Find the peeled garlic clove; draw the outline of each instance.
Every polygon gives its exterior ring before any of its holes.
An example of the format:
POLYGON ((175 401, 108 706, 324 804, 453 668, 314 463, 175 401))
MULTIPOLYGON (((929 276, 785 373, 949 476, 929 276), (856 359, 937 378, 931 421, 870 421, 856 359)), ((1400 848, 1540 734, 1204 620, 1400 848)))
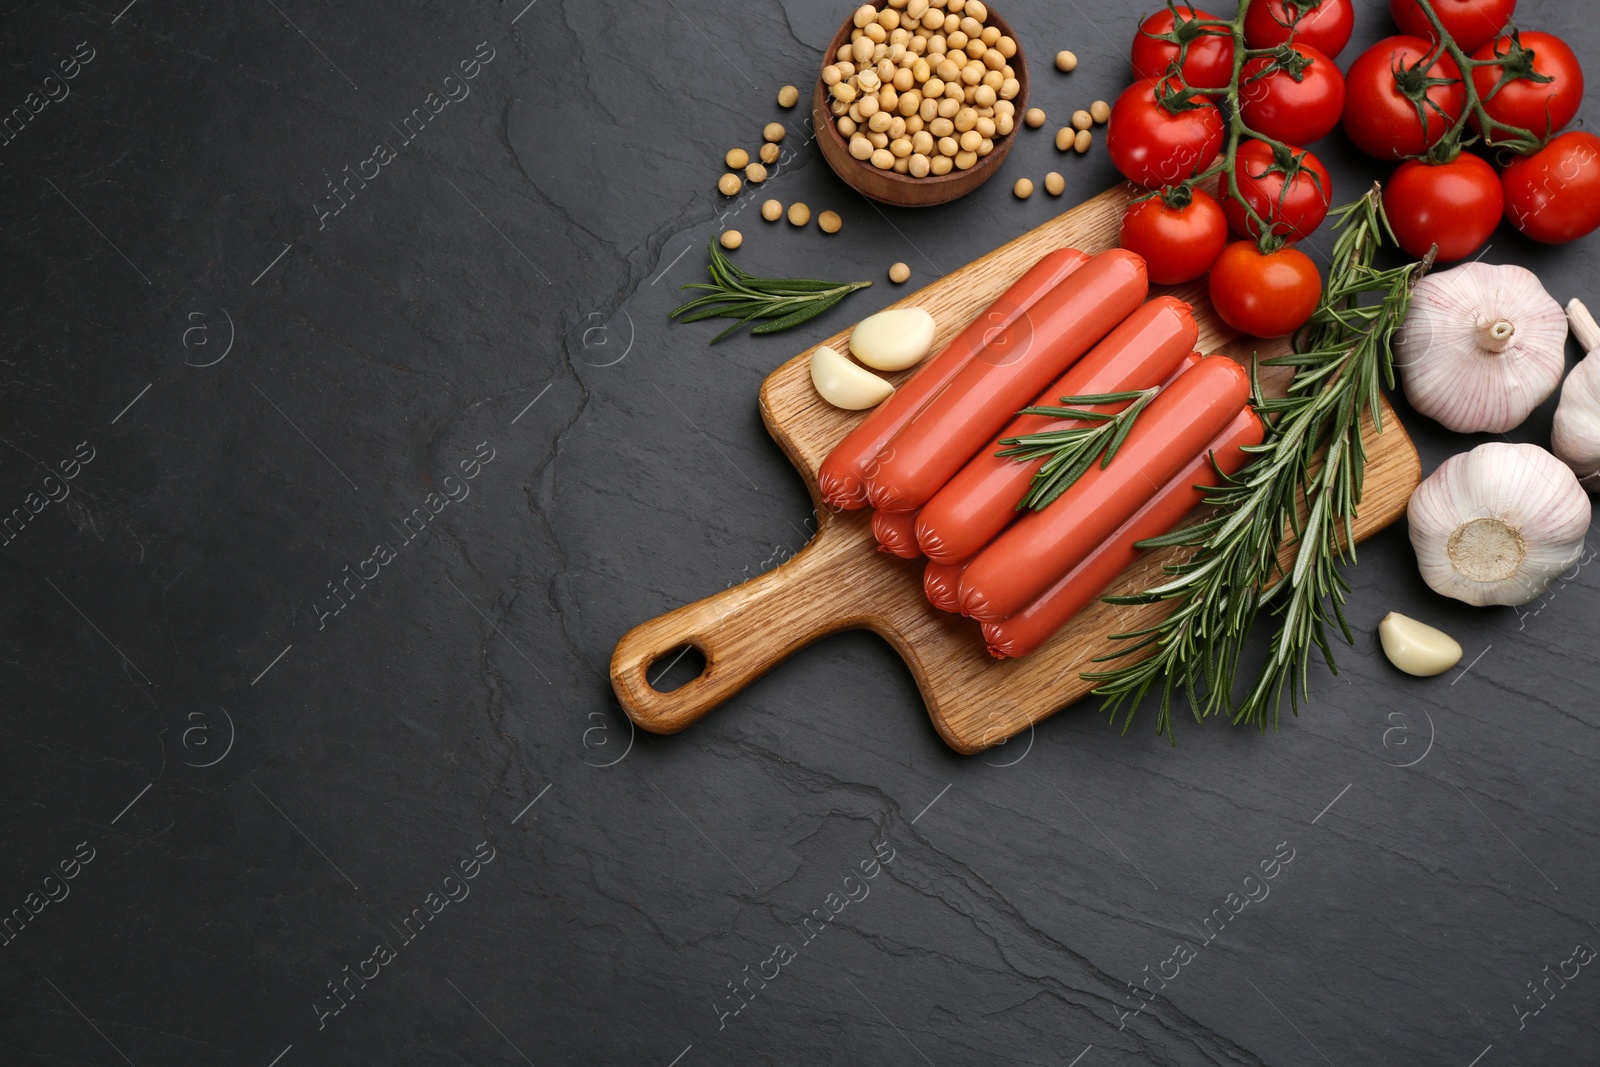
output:
POLYGON ((893 387, 887 381, 853 363, 831 347, 824 345, 814 350, 810 362, 812 381, 819 394, 832 405, 849 410, 860 410, 874 407, 893 393, 893 387))
POLYGON ((1470 263, 1427 276, 1417 284, 1404 328, 1395 335, 1393 349, 1408 399, 1417 410, 1457 432, 1504 432, 1522 423, 1533 409, 1555 392, 1565 368, 1566 318, 1559 304, 1547 294, 1533 273, 1519 266, 1470 263))
POLYGON ((1583 487, 1591 492, 1600 491, 1600 354, 1600 328, 1580 300, 1571 300, 1566 308, 1573 334, 1590 354, 1576 365, 1562 386, 1552 430, 1552 451, 1577 474, 1583 487))
POLYGON ((852 331, 849 341, 850 352, 863 363, 878 370, 897 371, 913 366, 925 358, 931 349, 935 330, 934 319, 921 308, 903 308, 883 311, 863 319, 852 331))
POLYGON ((1410 534, 1422 577, 1437 593, 1477 605, 1521 605, 1539 596, 1556 577, 1571 567, 1581 555, 1591 516, 1590 501, 1570 469, 1548 452, 1534 445, 1491 442, 1446 460, 1413 494, 1408 506, 1410 534))
POLYGON ((1420 677, 1430 677, 1448 670, 1459 662, 1463 653, 1459 643, 1442 631, 1404 615, 1391 612, 1379 623, 1379 635, 1384 652, 1392 664, 1405 673, 1420 677))

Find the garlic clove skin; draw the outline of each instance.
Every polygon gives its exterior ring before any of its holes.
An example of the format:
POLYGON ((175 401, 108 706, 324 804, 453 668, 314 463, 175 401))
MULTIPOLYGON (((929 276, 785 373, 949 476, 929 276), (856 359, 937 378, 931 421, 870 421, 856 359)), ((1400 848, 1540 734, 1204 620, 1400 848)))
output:
POLYGON ((1534 445, 1491 442, 1447 459, 1413 494, 1408 506, 1410 535, 1422 577, 1435 592, 1475 605, 1520 605, 1537 597, 1581 556, 1591 514, 1590 501, 1570 469, 1548 452, 1534 445))
POLYGON ((813 384, 824 400, 837 407, 849 410, 862 410, 874 407, 893 393, 893 386, 882 378, 857 365, 831 347, 823 345, 814 350, 809 364, 813 384))
POLYGON ((1532 272, 1518 266, 1470 263, 1424 277, 1417 285, 1404 327, 1393 339, 1394 357, 1409 401, 1419 411, 1457 432, 1505 432, 1522 423, 1531 411, 1555 392, 1565 369, 1566 315, 1532 272))
POLYGON ((850 353, 867 366, 881 371, 897 371, 906 369, 922 361, 931 350, 935 332, 935 323, 931 315, 921 308, 903 308, 883 311, 867 317, 853 328, 849 341, 850 353))
POLYGON ((1391 612, 1379 624, 1380 641, 1387 657, 1394 666, 1405 673, 1419 677, 1431 677, 1448 670, 1459 662, 1463 654, 1460 644, 1443 631, 1399 613, 1391 612))

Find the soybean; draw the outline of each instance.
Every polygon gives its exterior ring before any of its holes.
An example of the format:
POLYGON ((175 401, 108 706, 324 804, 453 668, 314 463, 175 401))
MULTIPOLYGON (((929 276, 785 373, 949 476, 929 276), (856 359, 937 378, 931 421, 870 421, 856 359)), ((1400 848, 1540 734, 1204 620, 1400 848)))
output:
POLYGON ((1026 199, 1030 197, 1035 189, 1032 181, 1026 178, 1021 178, 1016 181, 1013 190, 1015 195, 1020 199, 1026 199))
POLYGON ((751 163, 745 169, 745 174, 746 180, 753 184, 758 184, 766 180, 768 173, 766 167, 759 163, 751 163))
POLYGON ((721 234, 719 241, 722 246, 726 249, 733 250, 739 248, 743 242, 742 234, 736 230, 727 230, 721 234))
POLYGON ((903 262, 896 262, 889 267, 888 276, 891 281, 896 284, 902 284, 909 279, 911 272, 909 266, 903 262))
POLYGON ((737 174, 728 173, 719 178, 718 189, 723 195, 730 197, 736 195, 742 187, 742 181, 737 174))
POLYGON ((1080 109, 1073 112, 1071 119, 1071 124, 1074 129, 1080 131, 1088 129, 1095 123, 1089 111, 1080 109))
POLYGON ((1065 184, 1064 178, 1059 172, 1051 171, 1045 176, 1044 183, 1046 192, 1052 196, 1059 196, 1064 192, 1065 184))
POLYGON ((1064 50, 1058 52, 1055 57, 1055 64, 1058 70, 1065 72, 1070 72, 1074 70, 1078 64, 1078 60, 1075 54, 1070 51, 1064 50))
POLYGON ((818 217, 818 226, 825 233, 836 233, 842 228, 842 218, 835 212, 828 210, 821 213, 818 217))
POLYGON ((1030 108, 1025 112, 1024 119, 1025 124, 1030 128, 1038 128, 1042 126, 1046 120, 1047 116, 1043 109, 1036 108, 1030 108))
POLYGON ((1081 154, 1088 151, 1092 143, 1093 136, 1091 131, 1087 130, 1077 132, 1074 143, 1074 147, 1075 151, 1081 154))
POLYGON ((767 221, 774 222, 781 218, 783 214, 783 206, 780 201, 773 199, 768 199, 763 204, 761 208, 762 217, 767 221))
POLYGON ((804 227, 810 220, 811 215, 809 207, 805 203, 797 202, 788 208, 787 217, 790 224, 796 227, 804 227))
POLYGON ((742 170, 749 162, 749 155, 744 149, 736 148, 728 151, 725 156, 725 163, 730 170, 742 170))
POLYGON ((1089 113, 1096 124, 1105 124, 1109 119, 1111 111, 1110 105, 1105 100, 1096 100, 1089 106, 1089 113))
POLYGON ((795 86, 789 85, 785 85, 779 91, 777 99, 779 106, 786 108, 791 108, 798 102, 799 96, 799 91, 795 86))
POLYGON ((776 144, 780 142, 784 139, 786 132, 785 128, 782 123, 773 122, 766 125, 763 131, 763 137, 766 142, 776 144))

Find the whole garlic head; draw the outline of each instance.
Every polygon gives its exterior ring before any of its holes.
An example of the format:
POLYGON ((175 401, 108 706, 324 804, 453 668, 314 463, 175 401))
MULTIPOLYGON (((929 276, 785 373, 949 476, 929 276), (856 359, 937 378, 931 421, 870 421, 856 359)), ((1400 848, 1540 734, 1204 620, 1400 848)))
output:
POLYGON ((1393 349, 1408 400, 1419 411, 1457 432, 1504 432, 1522 423, 1531 411, 1554 392, 1564 372, 1567 322, 1560 305, 1547 294, 1533 273, 1519 266, 1470 263, 1424 277, 1416 287, 1404 328, 1395 335, 1393 349))
POLYGON ((1552 448, 1555 454, 1575 472, 1584 488, 1590 491, 1600 491, 1600 358, 1590 357, 1580 362, 1568 376, 1563 386, 1552 429, 1552 448))
POLYGON ((1552 580, 1572 566, 1581 555, 1590 520, 1590 502, 1569 467, 1536 445, 1492 442, 1447 459, 1412 495, 1408 508, 1410 535, 1423 579, 1435 592, 1475 605, 1521 605, 1540 595, 1552 580))
POLYGON ((1576 299, 1569 302, 1567 310, 1573 334, 1589 354, 1573 369, 1562 386, 1552 430, 1552 451, 1577 474, 1583 487, 1591 492, 1600 491, 1600 328, 1583 304, 1576 299))

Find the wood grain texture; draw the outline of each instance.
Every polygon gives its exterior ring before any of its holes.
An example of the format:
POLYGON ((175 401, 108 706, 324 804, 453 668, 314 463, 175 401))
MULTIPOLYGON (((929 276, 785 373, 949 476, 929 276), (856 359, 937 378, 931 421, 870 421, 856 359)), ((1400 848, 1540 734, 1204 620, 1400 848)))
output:
MULTIPOLYGON (((992 660, 973 621, 931 608, 922 590, 923 561, 902 560, 877 551, 868 511, 836 512, 821 503, 816 477, 821 461, 865 414, 834 409, 817 395, 809 379, 810 348, 773 371, 760 388, 761 413, 770 432, 804 477, 817 507, 818 535, 794 558, 749 582, 636 627, 619 642, 612 661, 613 684, 623 708, 639 727, 662 733, 683 729, 797 649, 827 634, 862 627, 883 635, 908 663, 940 737, 959 752, 972 754, 1002 742, 1082 697, 1093 687, 1079 675, 1116 646, 1105 635, 1146 625, 1167 609, 1164 605, 1115 606, 1096 601, 1044 646, 1022 660, 992 660), (669 694, 651 689, 644 673, 661 654, 686 644, 699 648, 708 662, 702 675, 669 694)), ((1047 251, 1068 245, 1092 253, 1114 245, 1121 212, 1133 193, 1120 186, 1096 197, 891 306, 924 307, 939 325, 935 348, 949 341, 1047 251)), ((1358 541, 1399 519, 1422 474, 1416 448, 1385 401, 1382 434, 1368 424, 1365 495, 1356 526, 1358 541)), ((1247 360, 1253 351, 1265 358, 1287 351, 1286 342, 1239 343, 1211 310, 1201 284, 1163 289, 1192 303, 1200 326, 1200 349, 1247 360)), ((1118 578, 1108 592, 1126 593, 1150 586, 1180 550, 1151 553, 1118 578)), ((822 342, 845 351, 848 329, 822 342)), ((1282 391, 1285 374, 1265 380, 1266 389, 1282 391)), ((898 383, 913 371, 891 376, 898 383)))
MULTIPOLYGON (((955 169, 944 175, 919 178, 879 169, 850 155, 847 140, 839 131, 829 111, 824 87, 819 75, 812 101, 812 122, 819 148, 832 170, 846 183, 871 199, 894 206, 921 207, 944 204, 965 196, 995 175, 1021 133, 1030 83, 1027 61, 1019 41, 1016 54, 1009 60, 1021 88, 1012 102, 1016 106, 1015 128, 1011 134, 995 138, 993 150, 965 171, 955 169)), ((853 20, 848 16, 829 45, 824 65, 832 60, 841 45, 848 43, 853 20)), ((986 24, 998 27, 1003 35, 1017 39, 1009 23, 997 12, 990 10, 986 24)), ((872 0, 875 7, 883 8, 887 0, 872 0)))

